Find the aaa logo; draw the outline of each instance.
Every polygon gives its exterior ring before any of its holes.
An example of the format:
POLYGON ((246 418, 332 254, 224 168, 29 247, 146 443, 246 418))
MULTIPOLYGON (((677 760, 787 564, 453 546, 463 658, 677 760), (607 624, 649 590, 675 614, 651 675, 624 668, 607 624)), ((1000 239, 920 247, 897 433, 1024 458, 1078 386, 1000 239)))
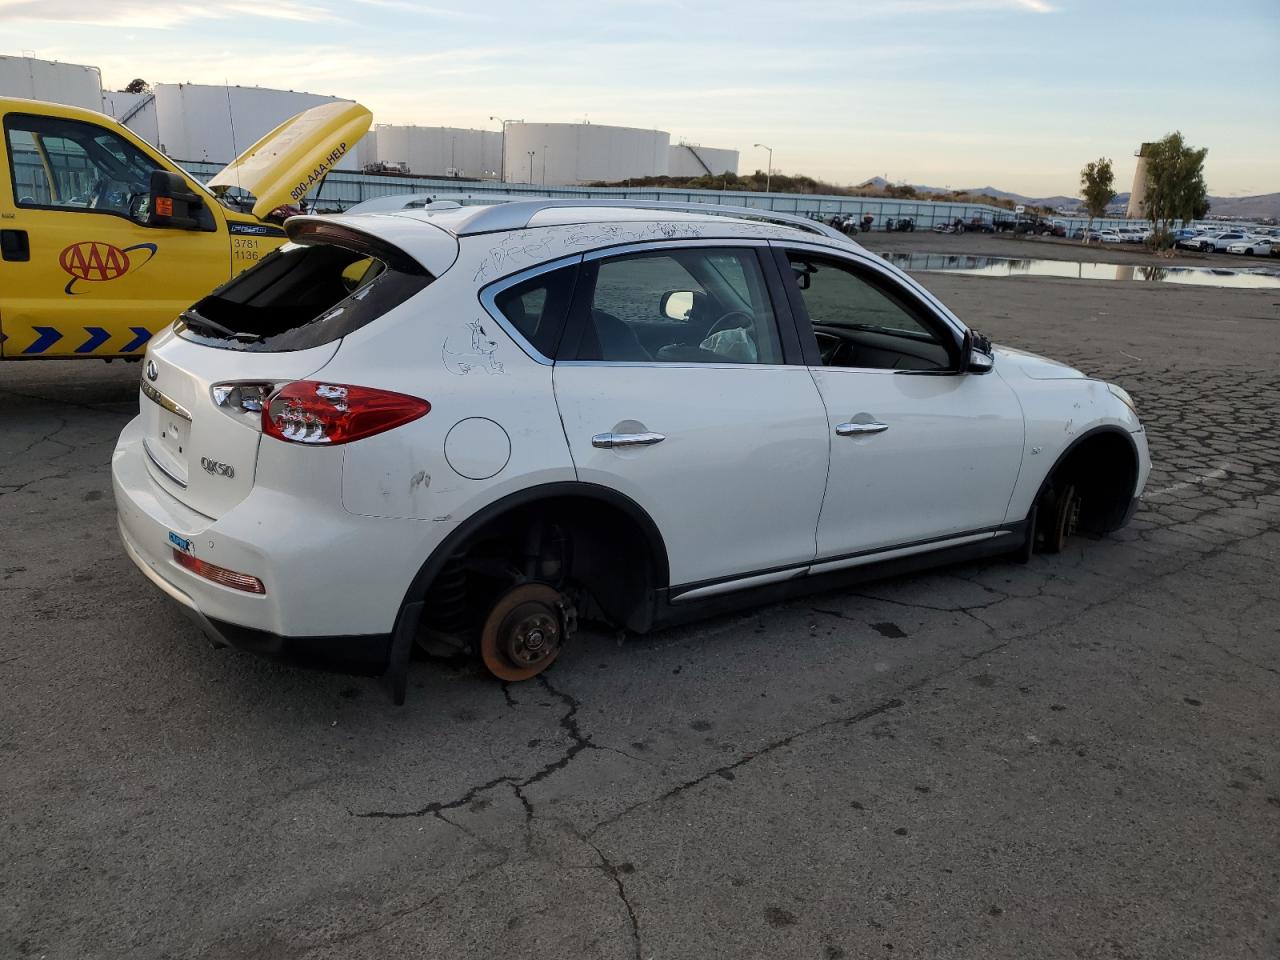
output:
POLYGON ((156 245, 151 243, 141 243, 122 249, 108 243, 95 241, 80 241, 63 248, 59 256, 60 267, 72 277, 64 289, 65 293, 74 295, 73 287, 77 281, 99 282, 114 280, 148 263, 158 251, 156 245), (145 252, 146 257, 135 263, 129 253, 145 252))

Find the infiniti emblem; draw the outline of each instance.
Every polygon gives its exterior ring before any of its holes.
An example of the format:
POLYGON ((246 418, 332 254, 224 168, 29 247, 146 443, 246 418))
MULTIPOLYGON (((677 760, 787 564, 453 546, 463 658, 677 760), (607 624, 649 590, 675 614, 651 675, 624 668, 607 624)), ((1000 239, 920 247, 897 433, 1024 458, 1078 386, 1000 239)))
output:
POLYGON ((148 379, 153 382, 158 379, 158 370, 157 366, 153 360, 148 360, 146 368, 146 375, 148 379))

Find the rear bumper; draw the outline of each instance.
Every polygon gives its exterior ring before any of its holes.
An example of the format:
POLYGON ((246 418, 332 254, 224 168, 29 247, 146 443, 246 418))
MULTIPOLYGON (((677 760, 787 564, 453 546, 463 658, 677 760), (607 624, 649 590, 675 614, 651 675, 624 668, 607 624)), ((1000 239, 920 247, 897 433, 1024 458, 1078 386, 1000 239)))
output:
POLYGON ((229 647, 293 665, 353 674, 380 675, 387 670, 391 645, 391 634, 311 637, 289 637, 207 618, 195 608, 180 605, 180 609, 216 647, 229 647))
POLYGON ((208 617, 201 611, 192 597, 161 575, 155 562, 149 560, 140 553, 124 525, 120 523, 119 530, 126 553, 143 574, 166 595, 215 647, 230 647, 294 665, 354 674, 379 675, 385 672, 389 661, 392 634, 380 634, 292 637, 208 617))

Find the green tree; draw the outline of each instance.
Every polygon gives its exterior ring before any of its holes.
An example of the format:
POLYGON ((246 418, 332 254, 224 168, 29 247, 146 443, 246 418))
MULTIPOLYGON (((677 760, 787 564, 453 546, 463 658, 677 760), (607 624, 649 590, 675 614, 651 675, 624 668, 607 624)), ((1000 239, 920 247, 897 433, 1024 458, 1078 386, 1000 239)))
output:
POLYGON ((143 78, 135 78, 127 85, 124 91, 133 94, 146 93, 150 93, 150 85, 143 78))
POLYGON ((1175 131, 1152 145, 1146 153, 1147 163, 1146 189, 1143 201, 1144 214, 1151 220, 1155 228, 1152 239, 1155 246, 1167 246, 1172 223, 1179 220, 1188 221, 1205 216, 1210 209, 1203 169, 1207 148, 1196 149, 1187 144, 1180 132, 1175 131))
POLYGON ((1088 243, 1088 235, 1094 219, 1103 215, 1107 207, 1117 195, 1114 189, 1114 175, 1110 158, 1103 157, 1088 163, 1081 171, 1081 195, 1089 215, 1089 223, 1083 240, 1088 243))

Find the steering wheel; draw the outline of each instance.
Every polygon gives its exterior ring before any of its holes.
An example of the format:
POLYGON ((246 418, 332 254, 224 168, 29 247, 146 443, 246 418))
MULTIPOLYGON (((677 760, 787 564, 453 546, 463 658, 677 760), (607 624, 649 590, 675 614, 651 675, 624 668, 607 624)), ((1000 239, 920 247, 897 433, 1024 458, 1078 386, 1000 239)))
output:
POLYGON ((702 339, 705 340, 715 334, 726 330, 744 327, 754 323, 756 318, 742 310, 730 310, 714 322, 702 339), (736 318, 741 318, 734 322, 729 322, 736 318))

